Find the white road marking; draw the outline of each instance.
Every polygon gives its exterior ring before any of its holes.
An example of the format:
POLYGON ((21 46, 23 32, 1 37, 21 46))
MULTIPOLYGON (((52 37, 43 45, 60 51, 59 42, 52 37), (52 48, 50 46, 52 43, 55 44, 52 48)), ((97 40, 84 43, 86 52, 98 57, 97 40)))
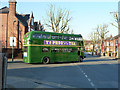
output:
POLYGON ((89 76, 85 75, 86 78, 89 76))
POLYGON ((94 87, 95 85, 91 82, 90 84, 94 87))
POLYGON ((90 85, 94 88, 96 89, 94 90, 97 90, 97 88, 95 88, 95 86, 91 80, 85 72, 76 64, 74 65, 79 68, 79 69, 85 76, 90 83, 90 85))
POLYGON ((92 80, 88 78, 89 83, 90 81, 92 80))

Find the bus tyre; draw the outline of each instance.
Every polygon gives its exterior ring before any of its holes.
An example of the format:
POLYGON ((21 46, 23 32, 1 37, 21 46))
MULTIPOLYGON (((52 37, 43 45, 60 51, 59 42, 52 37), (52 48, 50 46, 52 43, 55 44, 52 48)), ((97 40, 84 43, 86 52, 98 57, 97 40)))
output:
POLYGON ((82 57, 79 57, 78 61, 80 62, 84 62, 83 61, 82 57))
POLYGON ((44 63, 42 64, 48 64, 50 62, 50 58, 48 57, 44 57, 42 62, 44 63))

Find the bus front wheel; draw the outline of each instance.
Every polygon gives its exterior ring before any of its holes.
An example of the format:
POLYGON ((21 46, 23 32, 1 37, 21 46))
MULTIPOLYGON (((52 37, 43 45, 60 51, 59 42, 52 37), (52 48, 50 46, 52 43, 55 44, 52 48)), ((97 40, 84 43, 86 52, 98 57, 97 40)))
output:
POLYGON ((79 57, 78 60, 79 62, 83 62, 83 58, 81 57, 79 57))
POLYGON ((42 62, 44 63, 42 64, 46 64, 50 63, 50 58, 48 57, 44 57, 42 62))

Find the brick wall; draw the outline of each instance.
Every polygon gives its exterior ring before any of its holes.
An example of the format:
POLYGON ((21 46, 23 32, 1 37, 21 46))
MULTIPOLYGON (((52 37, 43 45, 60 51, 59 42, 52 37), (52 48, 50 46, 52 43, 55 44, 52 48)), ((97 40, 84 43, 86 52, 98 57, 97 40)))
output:
POLYGON ((7 14, 1 13, 0 15, 1 19, 0 20, 2 19, 2 37, 3 35, 2 40, 2 48, 11 48, 13 47, 10 47, 10 37, 14 37, 12 36, 16 37, 16 46, 14 48, 22 48, 22 42, 23 44, 22 40, 23 42, 23 37, 25 33, 25 26, 22 25, 18 20, 15 15, 16 11, 16 2, 9 2, 9 14, 5 13, 7 14), (14 34, 13 31, 13 27, 14 29, 14 34), (15 21, 17 22, 14 22, 15 21))

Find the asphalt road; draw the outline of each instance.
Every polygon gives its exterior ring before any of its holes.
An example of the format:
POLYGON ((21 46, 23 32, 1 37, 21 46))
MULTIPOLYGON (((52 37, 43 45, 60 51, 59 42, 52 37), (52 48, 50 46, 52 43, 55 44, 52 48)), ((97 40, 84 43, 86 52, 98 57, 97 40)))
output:
POLYGON ((93 88, 97 90, 97 88, 118 88, 118 61, 116 60, 112 60, 104 57, 100 57, 87 55, 87 57, 82 63, 76 62, 68 63, 64 63, 46 64, 48 65, 40 64, 26 64, 21 61, 17 61, 13 63, 9 62, 8 63, 7 82, 7 84, 19 84, 15 86, 17 86, 20 88, 29 88, 27 87, 36 88, 41 88, 40 84, 41 85, 44 84, 44 87, 59 88, 93 88), (17 83, 16 82, 21 80, 23 79, 24 81, 27 80, 26 83, 28 82, 27 86, 23 84, 17 83), (32 84, 34 81, 34 85, 32 84))

